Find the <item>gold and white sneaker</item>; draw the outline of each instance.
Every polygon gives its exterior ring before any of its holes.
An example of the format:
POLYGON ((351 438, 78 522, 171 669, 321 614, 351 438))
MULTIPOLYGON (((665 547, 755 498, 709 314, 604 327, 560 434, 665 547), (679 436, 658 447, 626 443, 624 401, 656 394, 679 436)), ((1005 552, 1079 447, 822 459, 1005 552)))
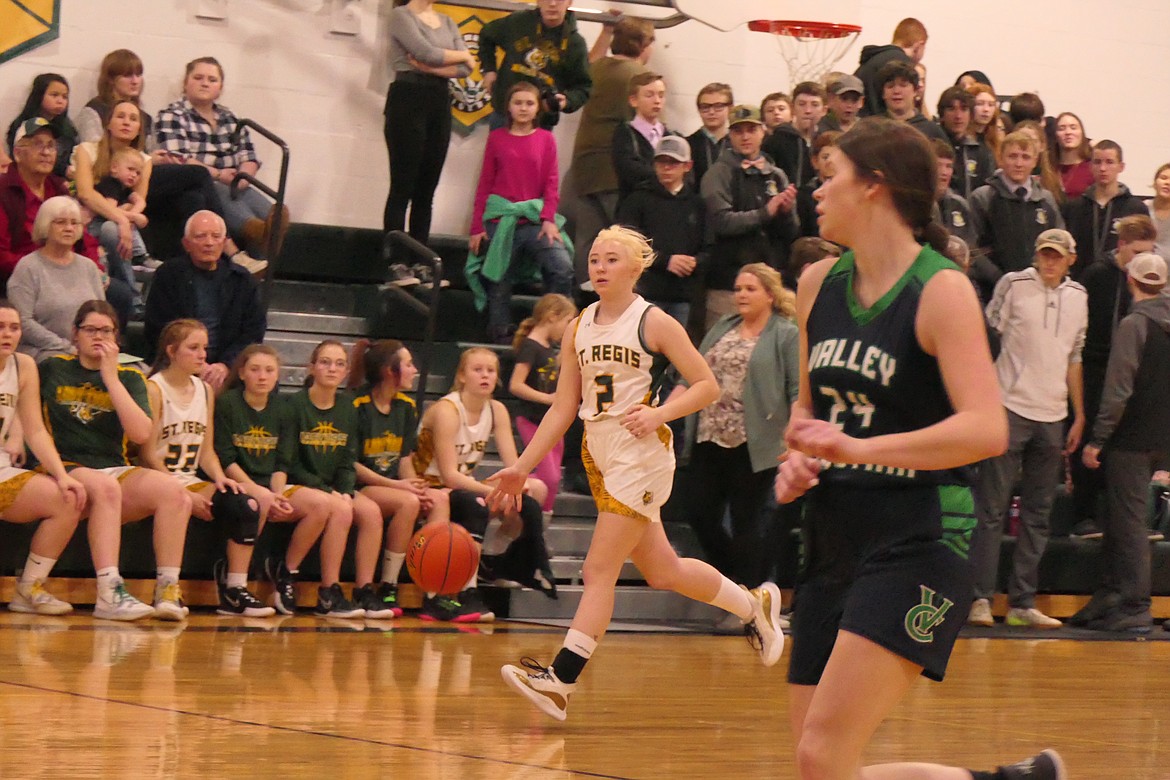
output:
POLYGON ((532 657, 522 657, 520 666, 506 665, 501 668, 502 677, 507 684, 525 697, 544 713, 559 721, 564 721, 567 716, 567 706, 569 698, 577 685, 562 682, 556 676, 552 668, 542 666, 532 657))
POLYGON ((189 609, 183 602, 181 589, 178 582, 168 582, 164 583, 157 583, 154 595, 154 603, 155 617, 162 620, 175 621, 182 621, 189 615, 189 609))
POLYGON ((785 641, 780 614, 782 597, 779 589, 774 583, 766 582, 753 590, 742 586, 749 596, 753 605, 753 617, 744 627, 745 635, 750 643, 757 651, 763 664, 767 667, 775 665, 781 657, 785 641))
POLYGON ((62 615, 70 613, 73 609, 71 604, 55 597, 45 589, 41 580, 36 580, 28 584, 17 582, 14 595, 8 607, 11 611, 21 613, 45 615, 62 615))

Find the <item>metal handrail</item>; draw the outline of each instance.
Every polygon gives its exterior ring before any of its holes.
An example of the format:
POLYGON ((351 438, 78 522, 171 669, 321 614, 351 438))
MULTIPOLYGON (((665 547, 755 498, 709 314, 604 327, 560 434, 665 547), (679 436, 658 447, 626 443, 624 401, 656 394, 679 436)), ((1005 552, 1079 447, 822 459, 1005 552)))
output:
POLYGON ((290 152, 288 144, 278 136, 253 120, 244 117, 239 123, 231 138, 233 147, 237 146, 241 135, 245 130, 250 128, 279 147, 281 151, 281 163, 277 186, 275 190, 251 174, 238 170, 236 174, 229 185, 231 199, 239 198, 240 182, 246 182, 274 200, 274 219, 267 232, 267 244, 265 248, 265 257, 269 264, 266 274, 261 284, 262 299, 267 303, 270 284, 276 275, 277 258, 275 250, 280 236, 288 226, 284 224, 284 207, 290 152))
POLYGON ((419 372, 417 380, 416 399, 417 407, 420 412, 423 408, 433 354, 438 311, 442 288, 443 272, 443 262, 440 256, 428 247, 402 231, 396 230, 386 234, 384 241, 384 256, 388 259, 393 245, 399 245, 430 267, 433 284, 431 290, 431 298, 426 310, 426 322, 422 344, 415 357, 419 372))

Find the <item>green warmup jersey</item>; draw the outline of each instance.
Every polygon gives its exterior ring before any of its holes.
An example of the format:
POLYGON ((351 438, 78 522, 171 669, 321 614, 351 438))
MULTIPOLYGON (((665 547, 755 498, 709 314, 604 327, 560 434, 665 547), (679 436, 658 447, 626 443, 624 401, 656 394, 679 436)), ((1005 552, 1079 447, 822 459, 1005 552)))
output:
POLYGON ((265 484, 277 469, 277 448, 279 440, 282 410, 284 398, 276 391, 269 395, 267 406, 259 411, 252 408, 244 399, 243 389, 237 387, 223 393, 216 402, 214 439, 216 452, 224 469, 235 463, 256 482, 265 484))
MULTIPOLYGON (((75 356, 53 356, 40 363, 41 399, 45 422, 63 461, 93 468, 106 468, 130 465, 130 443, 118 418, 99 370, 90 370, 83 367, 75 356)), ((146 414, 151 415, 145 376, 138 369, 122 366, 118 370, 119 379, 135 401, 146 414)))
MULTIPOLYGON (((923 248, 910 268, 892 288, 868 309, 862 307, 854 294, 854 257, 848 251, 825 276, 807 320, 808 374, 815 417, 838 425, 848 435, 860 439, 927 428, 953 414, 936 358, 922 351, 914 329, 923 288, 935 273, 957 267, 932 249, 923 248)), ((903 486, 913 484, 968 484, 967 470, 919 471, 868 464, 829 464, 822 465, 820 483, 875 487, 903 486)))
POLYGON ((284 406, 278 444, 278 469, 288 474, 289 483, 349 494, 353 494, 356 478, 354 467, 358 451, 358 423, 352 395, 339 390, 333 408, 326 410, 318 409, 309 398, 307 389, 287 397, 284 406))
POLYGON ((360 437, 359 459, 361 463, 381 476, 393 479, 399 478, 399 461, 414 451, 417 437, 418 419, 416 402, 400 392, 392 399, 388 413, 382 413, 367 392, 359 395, 353 402, 358 418, 360 437))

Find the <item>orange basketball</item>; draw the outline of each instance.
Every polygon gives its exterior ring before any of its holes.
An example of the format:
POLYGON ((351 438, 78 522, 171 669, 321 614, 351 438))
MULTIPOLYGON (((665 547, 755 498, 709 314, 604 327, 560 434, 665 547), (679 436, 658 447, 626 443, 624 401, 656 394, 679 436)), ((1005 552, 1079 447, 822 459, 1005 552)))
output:
POLYGON ((424 592, 453 595, 463 590, 478 566, 480 555, 478 546, 465 528, 453 523, 436 521, 427 524, 416 532, 410 541, 406 556, 406 565, 411 578, 424 592))

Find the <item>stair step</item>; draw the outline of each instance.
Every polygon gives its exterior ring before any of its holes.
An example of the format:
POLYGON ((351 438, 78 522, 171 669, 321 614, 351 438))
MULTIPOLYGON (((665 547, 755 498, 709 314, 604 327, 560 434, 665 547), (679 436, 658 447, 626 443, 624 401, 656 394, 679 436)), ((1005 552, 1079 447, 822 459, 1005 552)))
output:
MULTIPOLYGON (((282 364, 286 366, 304 366, 309 363, 313 350, 323 339, 320 335, 284 332, 275 332, 270 330, 266 335, 264 343, 276 349, 281 359, 282 364)), ((352 346, 355 339, 343 337, 337 339, 348 351, 352 346)))
MULTIPOLYGON (((660 591, 641 586, 618 586, 615 594, 613 620, 637 622, 643 620, 660 622, 707 623, 713 626, 727 615, 724 611, 711 605, 695 601, 671 591, 660 591)), ((508 591, 508 619, 563 620, 572 618, 579 604, 583 588, 576 585, 558 586, 558 599, 553 600, 536 591, 515 589, 508 591)))
POLYGON ((314 334, 336 334, 364 336, 370 334, 370 326, 366 317, 334 314, 310 313, 298 311, 270 310, 267 315, 269 331, 293 331, 314 334))

